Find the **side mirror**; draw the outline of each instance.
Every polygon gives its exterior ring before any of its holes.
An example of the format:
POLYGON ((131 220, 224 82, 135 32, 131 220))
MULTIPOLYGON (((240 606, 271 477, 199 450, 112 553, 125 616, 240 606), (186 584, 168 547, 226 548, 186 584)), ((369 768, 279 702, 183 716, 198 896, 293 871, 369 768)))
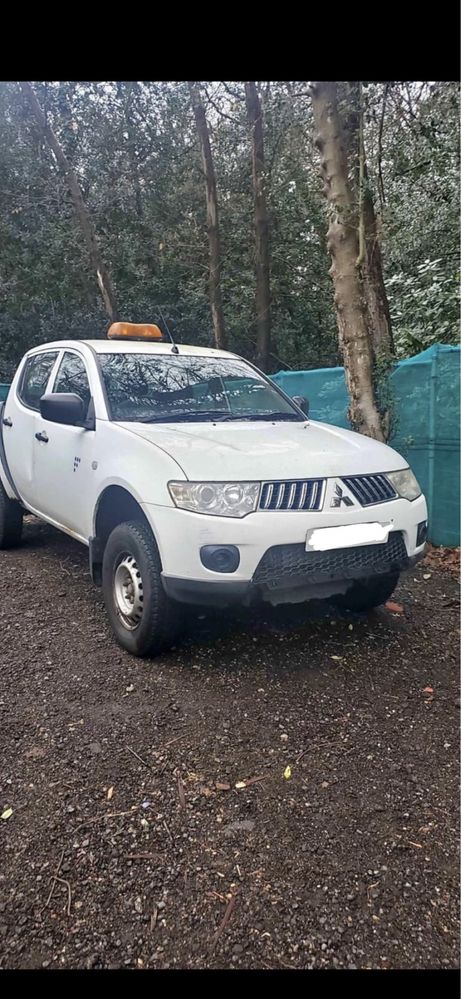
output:
POLYGON ((306 398, 299 396, 293 396, 293 400, 297 406, 301 409, 303 413, 307 416, 309 415, 309 402, 306 398))
MULTIPOLYGON (((61 424, 72 426, 80 426, 86 429, 95 429, 94 423, 94 419, 84 419, 87 415, 85 404, 81 397, 74 393, 57 393, 44 395, 40 400, 40 415, 45 420, 61 424)), ((91 400, 88 409, 88 416, 91 405, 91 400)))

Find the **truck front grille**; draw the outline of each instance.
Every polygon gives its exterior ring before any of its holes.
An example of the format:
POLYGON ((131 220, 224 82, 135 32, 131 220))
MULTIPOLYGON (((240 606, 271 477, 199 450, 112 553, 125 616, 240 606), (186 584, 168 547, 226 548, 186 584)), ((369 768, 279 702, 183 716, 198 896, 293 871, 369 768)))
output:
POLYGON ((357 501, 363 506, 368 506, 384 502, 397 497, 397 493, 389 481, 384 474, 372 474, 374 475, 353 476, 349 477, 341 476, 342 480, 357 501))
POLYGON ((371 572, 388 572, 394 567, 403 567, 408 561, 406 546, 401 532, 395 531, 390 533, 387 543, 367 545, 316 552, 306 552, 304 544, 291 544, 274 546, 268 549, 259 563, 253 577, 253 582, 278 586, 286 580, 287 586, 291 577, 304 577, 303 582, 318 581, 319 577, 324 579, 351 578, 367 575, 367 570, 371 572))
POLYGON ((262 485, 259 504, 259 509, 272 511, 281 510, 311 510, 318 511, 323 507, 326 479, 313 479, 311 480, 299 480, 264 482, 262 485))

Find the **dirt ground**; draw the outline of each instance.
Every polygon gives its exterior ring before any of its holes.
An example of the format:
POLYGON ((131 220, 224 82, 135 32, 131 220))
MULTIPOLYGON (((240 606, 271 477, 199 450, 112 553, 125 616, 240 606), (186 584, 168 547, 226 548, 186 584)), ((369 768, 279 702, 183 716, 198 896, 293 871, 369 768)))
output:
POLYGON ((199 610, 182 645, 157 661, 135 660, 115 646, 106 622, 101 593, 89 580, 85 548, 33 520, 27 527, 24 548, 0 554, 1 589, 0 758, 0 966, 4 968, 444 968, 458 966, 458 863, 459 589, 455 572, 434 555, 404 576, 394 598, 402 613, 381 609, 367 616, 341 616, 329 606, 207 613, 199 610))

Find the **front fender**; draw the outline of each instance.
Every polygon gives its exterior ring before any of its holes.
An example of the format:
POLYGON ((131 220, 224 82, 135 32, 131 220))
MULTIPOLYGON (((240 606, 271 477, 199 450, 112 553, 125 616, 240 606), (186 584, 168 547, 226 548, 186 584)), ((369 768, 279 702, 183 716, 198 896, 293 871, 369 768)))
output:
POLYGON ((96 476, 91 533, 95 534, 95 524, 98 507, 101 497, 109 486, 119 486, 128 492, 143 509, 146 505, 172 508, 174 506, 167 487, 169 479, 185 480, 186 476, 176 461, 166 452, 154 444, 134 435, 120 427, 116 427, 107 421, 98 421, 97 430, 97 447, 95 452, 96 476))

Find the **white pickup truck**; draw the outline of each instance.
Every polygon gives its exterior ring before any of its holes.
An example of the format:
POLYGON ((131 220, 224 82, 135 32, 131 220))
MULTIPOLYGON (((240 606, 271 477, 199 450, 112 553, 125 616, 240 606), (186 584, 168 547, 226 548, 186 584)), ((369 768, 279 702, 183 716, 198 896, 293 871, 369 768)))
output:
POLYGON ((225 605, 235 601, 297 602, 327 597, 352 610, 366 610, 388 600, 402 571, 423 554, 427 530, 427 507, 419 485, 404 459, 390 447, 355 433, 309 420, 303 400, 292 400, 251 364, 229 352, 164 342, 159 327, 115 323, 106 339, 47 343, 29 351, 20 364, 0 413, 0 548, 20 543, 24 511, 29 511, 88 546, 91 577, 102 587, 107 612, 117 641, 135 656, 154 655, 174 643, 181 623, 181 603, 225 605))

